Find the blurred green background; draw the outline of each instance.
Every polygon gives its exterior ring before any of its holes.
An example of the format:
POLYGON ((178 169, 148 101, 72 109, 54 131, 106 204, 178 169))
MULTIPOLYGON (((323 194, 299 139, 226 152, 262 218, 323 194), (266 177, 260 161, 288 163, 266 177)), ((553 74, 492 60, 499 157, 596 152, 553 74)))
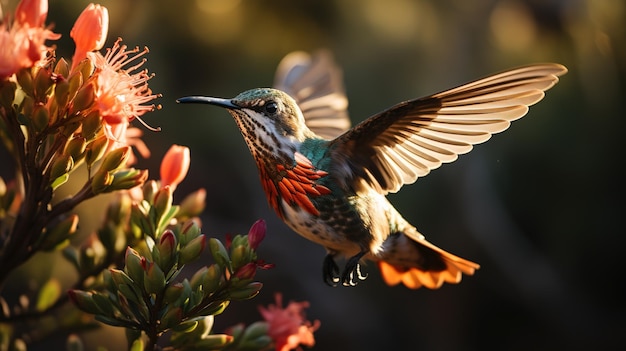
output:
MULTIPOLYGON (((129 46, 149 46, 148 69, 157 75, 150 83, 153 91, 162 93, 163 110, 145 115, 146 123, 164 128, 159 134, 146 131, 144 139, 153 152, 152 159, 139 162, 157 178, 159 160, 173 142, 191 147, 191 172, 176 192, 179 198, 201 186, 207 189, 207 207, 202 219, 204 233, 221 238, 228 232, 244 234, 258 217, 268 220, 268 236, 260 250, 261 257, 277 265, 257 276, 266 285, 258 297, 246 303, 235 303, 215 321, 218 332, 237 322, 250 323, 261 318, 255 306, 272 302, 274 292, 282 292, 285 300, 309 300, 308 318, 321 320, 321 328, 316 332, 317 350, 464 350, 497 349, 505 350, 606 349, 626 342, 624 251, 626 246, 623 156, 625 123, 626 31, 626 2, 619 0, 532 0, 474 1, 456 0, 424 1, 398 0, 293 1, 211 0, 153 1, 105 0, 99 2, 109 8, 111 24, 107 48, 120 35, 129 46), (174 99, 187 95, 233 96, 250 88, 272 85, 275 66, 286 53, 296 50, 312 51, 319 48, 330 48, 343 68, 352 121, 357 122, 400 101, 433 93, 518 65, 547 61, 565 64, 570 71, 526 117, 454 163, 446 165, 390 197, 401 213, 434 243, 455 254, 482 264, 482 268, 459 285, 447 285, 436 291, 386 287, 373 264, 366 267, 369 278, 355 288, 329 288, 320 279, 324 249, 301 238, 281 223, 266 203, 254 163, 232 119, 225 111, 207 106, 178 106, 174 99)), ((50 0, 49 21, 62 36, 56 55, 70 58, 74 48, 69 33, 74 20, 90 1, 50 0)), ((96 226, 102 218, 95 206, 92 211, 96 226)))

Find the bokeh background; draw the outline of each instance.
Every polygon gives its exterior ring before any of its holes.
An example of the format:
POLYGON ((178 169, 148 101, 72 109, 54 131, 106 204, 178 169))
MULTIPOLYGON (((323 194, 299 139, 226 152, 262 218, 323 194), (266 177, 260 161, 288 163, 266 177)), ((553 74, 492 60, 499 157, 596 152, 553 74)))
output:
MULTIPOLYGON (((163 128, 161 133, 146 132, 144 139, 153 152, 152 159, 139 161, 157 177, 159 160, 173 142, 191 147, 191 172, 176 192, 179 198, 200 187, 207 188, 207 207, 202 218, 204 233, 221 238, 227 233, 245 233, 255 220, 262 217, 268 221, 268 235, 259 252, 277 267, 257 275, 265 285, 258 298, 234 304, 215 321, 218 332, 237 322, 250 323, 260 318, 256 305, 274 302, 274 292, 282 292, 285 300, 309 300, 308 319, 320 319, 322 327, 316 332, 317 350, 499 350, 612 349, 626 344, 626 286, 624 256, 626 246, 624 184, 624 144, 626 92, 626 2, 619 0, 437 0, 254 1, 250 0, 101 0, 109 10, 111 23, 107 47, 120 35, 126 44, 150 47, 147 66, 156 75, 149 85, 162 95, 163 110, 145 115, 146 123, 163 128), (299 237, 278 220, 265 201, 254 163, 232 119, 225 111, 207 106, 176 105, 175 98, 196 94, 230 97, 250 88, 272 85, 275 66, 285 54, 295 50, 330 48, 343 69, 352 122, 357 122, 400 101, 434 93, 513 66, 536 62, 557 62, 568 66, 569 72, 526 117, 454 163, 446 165, 390 197, 401 213, 434 243, 451 252, 481 264, 481 269, 458 285, 446 285, 436 291, 386 287, 374 264, 365 267, 370 277, 356 288, 330 288, 321 281, 322 248, 299 237)), ((50 0, 49 20, 63 37, 58 43, 57 56, 71 57, 73 46, 69 33, 74 20, 90 1, 50 0)), ((100 206, 82 209, 93 214, 95 226, 101 220, 100 206)), ((109 333, 94 335, 95 339, 109 344, 109 333)), ((2 1, 6 10, 17 1, 2 1)))

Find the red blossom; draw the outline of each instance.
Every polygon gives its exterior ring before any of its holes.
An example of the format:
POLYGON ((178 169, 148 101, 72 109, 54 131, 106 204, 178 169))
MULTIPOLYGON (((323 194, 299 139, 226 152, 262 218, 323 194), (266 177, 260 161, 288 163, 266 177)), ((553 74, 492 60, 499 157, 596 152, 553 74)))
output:
POLYGON ((177 145, 172 145, 163 158, 160 168, 161 185, 162 187, 169 186, 174 190, 181 181, 185 178, 190 166, 190 151, 188 147, 177 145))
POLYGON ((45 40, 55 40, 61 37, 43 26, 47 15, 48 2, 44 0, 23 0, 17 6, 15 20, 12 20, 10 16, 6 16, 0 20, 0 79, 4 79, 11 76, 20 69, 33 67, 45 57, 50 48, 45 45, 45 40))
POLYGON ((266 223, 263 219, 259 219, 252 225, 249 231, 248 236, 248 243, 252 249, 256 250, 261 242, 265 238, 266 232, 266 223))
POLYGON ((269 326, 268 334, 274 342, 277 351, 287 351, 295 349, 300 345, 313 346, 315 343, 313 332, 319 328, 320 324, 318 320, 312 323, 306 320, 304 314, 304 309, 309 307, 309 302, 290 302, 285 309, 282 308, 282 294, 276 293, 275 297, 276 301, 276 305, 270 305, 266 308, 260 306, 259 310, 264 319, 268 322, 269 326))
POLYGON ((112 133, 112 128, 129 123, 136 118, 145 125, 140 118, 143 114, 160 108, 161 105, 145 104, 161 96, 153 93, 148 86, 148 81, 154 76, 148 74, 147 69, 138 70, 145 63, 145 59, 135 62, 148 52, 147 48, 141 50, 137 47, 131 50, 125 45, 121 45, 121 37, 114 44, 113 48, 108 49, 104 56, 97 52, 88 52, 87 56, 95 66, 95 71, 92 78, 95 82, 95 107, 100 113, 105 124, 107 136, 114 141, 115 137, 112 133))
POLYGON ((70 33, 76 45, 76 47, 72 62, 72 69, 81 61, 86 58, 88 52, 99 50, 102 48, 106 40, 109 23, 108 11, 106 7, 91 3, 83 11, 76 21, 70 33))
POLYGON ((257 266, 255 262, 251 262, 244 265, 238 269, 237 270, 233 275, 235 277, 243 280, 246 279, 253 279, 256 274, 256 272, 257 266))
POLYGON ((44 24, 47 16, 48 10, 48 0, 22 0, 17 6, 15 11, 16 23, 26 26, 33 27, 42 27, 44 24))

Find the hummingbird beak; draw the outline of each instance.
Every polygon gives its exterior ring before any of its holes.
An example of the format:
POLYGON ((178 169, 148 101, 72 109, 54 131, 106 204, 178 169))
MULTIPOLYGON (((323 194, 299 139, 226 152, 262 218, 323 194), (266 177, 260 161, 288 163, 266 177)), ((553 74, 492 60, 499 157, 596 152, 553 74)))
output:
POLYGON ((228 109, 240 109, 240 106, 233 104, 232 101, 233 100, 220 98, 199 96, 189 96, 187 97, 183 97, 176 100, 177 103, 198 103, 209 104, 221 107, 228 109))

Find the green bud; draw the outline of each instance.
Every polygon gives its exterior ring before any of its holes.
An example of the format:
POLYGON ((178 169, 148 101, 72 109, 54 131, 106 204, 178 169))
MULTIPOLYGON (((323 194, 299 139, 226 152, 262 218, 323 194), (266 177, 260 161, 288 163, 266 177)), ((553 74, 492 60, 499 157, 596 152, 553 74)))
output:
POLYGON ((86 148, 86 141, 84 137, 80 136, 75 136, 68 140, 66 144, 64 152, 65 154, 69 154, 75 162, 82 159, 84 155, 86 148))
POLYGON ((92 141, 86 146, 85 161, 89 167, 103 156, 107 146, 109 142, 108 138, 104 134, 92 141))
POLYGON ((189 242, 197 237, 201 234, 201 230, 198 224, 193 220, 188 220, 183 226, 181 231, 182 235, 179 238, 181 246, 185 246, 189 242))
POLYGON ((229 297, 233 300, 245 300, 250 299, 257 295, 260 291, 263 285, 262 283, 258 282, 251 282, 247 286, 229 292, 229 297))
POLYGON ((150 203, 153 203, 155 195, 159 190, 158 186, 156 181, 152 180, 149 181, 145 183, 144 182, 143 191, 143 198, 150 203))
POLYGON ((70 86, 69 82, 65 79, 59 79, 56 84, 54 90, 54 94, 56 102, 59 107, 64 108, 67 104, 69 100, 70 86))
POLYGON ((16 74, 17 81, 21 88, 28 96, 33 97, 34 95, 34 90, 33 79, 32 74, 30 68, 26 68, 18 71, 16 74))
POLYGON ((57 178, 69 172, 74 166, 74 162, 71 156, 66 154, 56 156, 53 162, 50 171, 50 180, 53 181, 57 178))
POLYGON ((191 332, 195 330, 199 323, 199 322, 194 320, 192 321, 187 321, 173 326, 170 328, 176 332, 183 333, 187 333, 191 332))
POLYGON ((107 192, 118 190, 124 190, 133 188, 137 186, 141 186, 148 178, 148 170, 139 170, 132 168, 125 170, 120 170, 113 173, 113 180, 109 187, 107 188, 107 192))
POLYGON ((228 300, 217 303, 213 303, 208 306, 202 310, 199 314, 204 315, 218 315, 222 313, 228 306, 230 302, 229 300, 228 300))
POLYGON ((153 262, 147 263, 147 268, 144 272, 144 287, 146 292, 150 294, 154 293, 155 294, 161 293, 165 287, 166 283, 165 277, 164 273, 158 265, 153 262))
POLYGON ((48 109, 44 105, 38 104, 34 109, 31 119, 35 131, 41 132, 47 127, 50 120, 49 113, 48 109))
POLYGON ((229 328, 230 330, 230 335, 231 335, 236 339, 238 340, 242 336, 245 329, 245 325, 243 323, 239 323, 229 328))
POLYGON ((47 251, 60 248, 62 246, 69 244, 69 236, 76 232, 77 226, 79 219, 78 215, 73 214, 68 217, 46 232, 44 239, 40 246, 41 250, 47 251))
POLYGON ((241 338, 242 338, 243 342, 251 341, 257 339, 261 337, 268 336, 269 324, 265 321, 257 321, 248 326, 245 330, 241 338))
POLYGON ((69 85, 68 94, 69 100, 72 100, 76 95, 78 90, 83 84, 83 80, 82 75, 78 72, 74 72, 69 76, 68 81, 69 85))
POLYGON ((159 326, 159 330, 164 331, 179 325, 182 321, 183 313, 182 309, 179 307, 175 307, 173 308, 169 308, 161 319, 161 322, 159 326))
POLYGON ((191 218, 192 217, 199 216, 205 208, 206 190, 204 189, 200 189, 186 196, 181 202, 179 206, 179 211, 177 217, 191 218))
POLYGON ((83 59, 75 68, 75 70, 80 71, 80 72, 84 82, 85 81, 91 76, 94 71, 95 66, 94 65, 90 59, 83 59))
POLYGON ((0 105, 8 109, 12 106, 15 98, 15 94, 17 86, 14 82, 8 81, 4 80, 6 81, 0 82, 0 105))
POLYGON ((209 248, 214 259, 216 263, 222 267, 227 267, 232 273, 232 268, 229 256, 227 251, 223 244, 219 240, 214 238, 210 238, 209 243, 209 248))
POLYGON ((250 262, 250 250, 247 246, 239 245, 241 246, 232 247, 230 255, 232 264, 233 270, 236 270, 250 262))
POLYGON ((86 110, 91 107, 95 99, 95 89, 93 83, 88 83, 80 88, 76 94, 73 100, 72 105, 70 109, 70 115, 75 115, 79 113, 84 110, 86 110))
POLYGON ((177 246, 177 242, 176 237, 171 230, 166 230, 159 239, 159 243, 155 246, 158 250, 160 258, 159 260, 159 264, 163 269, 164 271, 169 272, 174 265, 176 257, 177 252, 176 250, 177 246))
POLYGON ((137 295, 136 290, 137 289, 129 285, 125 284, 121 284, 117 286, 117 288, 118 292, 122 294, 128 300, 138 305, 142 302, 141 298, 137 295))
POLYGON ((213 264, 209 266, 203 278, 202 283, 204 288, 205 296, 215 292, 219 287, 222 282, 223 274, 222 268, 217 264, 213 264))
POLYGON ((122 270, 112 268, 108 270, 110 271, 111 277, 114 283, 118 286, 122 284, 133 285, 134 285, 134 281, 122 270))
POLYGON ((206 242, 206 238, 203 234, 190 241, 185 246, 180 249, 179 254, 179 266, 189 263, 195 260, 199 257, 203 250, 205 246, 206 242))
POLYGON ((82 122, 82 132, 81 130, 82 135, 86 140, 90 140, 95 137, 97 132, 101 130, 102 126, 102 118, 98 110, 92 110, 85 116, 82 122))
POLYGON ((47 108, 49 117, 48 125, 52 125, 56 123, 59 118, 59 108, 56 99, 49 99, 48 102, 47 108))
POLYGON ((195 342, 194 345, 196 348, 205 350, 220 349, 233 342, 234 338, 230 335, 224 334, 212 334, 206 336, 200 340, 195 342))
POLYGON ((91 180, 91 186, 93 194, 99 194, 105 191, 108 187, 113 181, 113 176, 108 171, 100 169, 94 175, 91 180))
POLYGON ((193 290, 196 290, 202 285, 204 276, 205 276, 208 270, 208 267, 204 266, 194 273, 190 280, 190 284, 193 290))
POLYGON ((131 306, 129 302, 129 300, 122 292, 118 290, 116 294, 118 306, 123 315, 128 318, 132 318, 134 317, 138 319, 134 312, 138 310, 134 310, 131 306))
POLYGON ((94 293, 92 296, 94 302, 98 308, 102 312, 98 313, 104 315, 109 316, 113 316, 114 314, 114 310, 112 302, 109 298, 105 296, 98 293, 94 293))
POLYGON ((45 102, 48 92, 54 83, 54 82, 51 78, 51 71, 46 68, 40 68, 37 72, 34 82, 34 96, 37 101, 45 102))
POLYGON ((98 314, 102 312, 99 308, 94 301, 93 297, 93 293, 79 290, 68 290, 68 295, 73 303, 81 310, 88 313, 93 314, 98 314))
MULTIPOLYGON (((154 231, 151 224, 148 220, 146 213, 142 209, 144 208, 140 204, 134 203, 131 206, 131 223, 135 225, 140 228, 142 232, 152 236, 154 235, 153 231, 154 231)), ((146 201, 141 201, 144 202, 146 201)))
POLYGON ((166 287, 166 289, 164 293, 164 302, 167 304, 173 304, 182 296, 183 292, 184 289, 182 284, 181 283, 177 283, 177 284, 170 285, 166 287))
POLYGON ((33 98, 29 96, 25 96, 22 101, 21 104, 21 112, 26 116, 32 116, 35 108, 35 102, 33 98))
POLYGON ((80 269, 81 273, 87 273, 92 272, 92 270, 104 261, 106 254, 106 250, 95 234, 92 234, 84 241, 82 246, 81 246, 79 255, 80 269))
POLYGON ((68 63, 64 58, 60 58, 57 62, 54 71, 56 74, 61 76, 65 78, 69 77, 69 73, 70 67, 68 63))
POLYGON ((126 250, 125 257, 125 265, 124 270, 129 277, 138 284, 142 284, 144 276, 144 268, 146 264, 145 258, 140 256, 138 252, 129 246, 126 250))
POLYGON ((172 205, 173 197, 172 191, 170 187, 164 187, 159 190, 155 195, 153 207, 156 211, 157 218, 160 218, 167 213, 170 209, 172 205))
POLYGON ((123 146, 113 150, 104 156, 104 158, 100 167, 100 170, 113 171, 118 169, 124 166, 130 155, 132 151, 130 146, 123 146))

